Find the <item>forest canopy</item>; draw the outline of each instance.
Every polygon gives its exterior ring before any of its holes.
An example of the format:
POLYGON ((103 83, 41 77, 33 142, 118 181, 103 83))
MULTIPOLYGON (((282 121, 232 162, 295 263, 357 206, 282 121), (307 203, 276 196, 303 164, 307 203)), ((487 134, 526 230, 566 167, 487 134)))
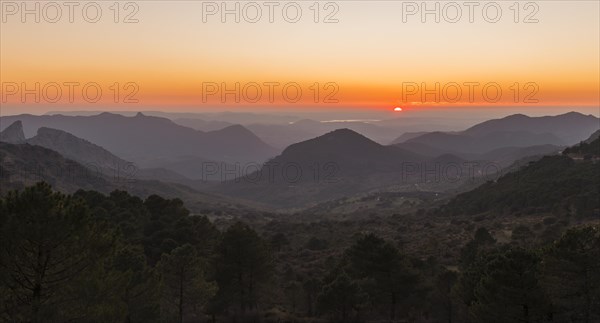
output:
POLYGON ((497 242, 484 227, 477 230, 463 248, 455 268, 443 265, 433 257, 422 259, 404 253, 398 244, 372 233, 357 233, 348 247, 336 251, 307 273, 288 260, 308 252, 322 252, 328 245, 312 250, 310 244, 294 248, 289 245, 293 234, 268 236, 237 220, 220 230, 208 218, 191 214, 179 199, 166 199, 156 195, 141 199, 123 191, 114 191, 108 196, 92 191, 79 191, 71 196, 56 192, 47 184, 39 183, 20 191, 12 191, 0 200, 0 319, 6 321, 49 322, 247 322, 361 322, 375 320, 403 320, 413 322, 592 322, 600 320, 600 277, 596 274, 600 264, 600 232, 597 225, 573 227, 553 242, 537 246, 497 242))

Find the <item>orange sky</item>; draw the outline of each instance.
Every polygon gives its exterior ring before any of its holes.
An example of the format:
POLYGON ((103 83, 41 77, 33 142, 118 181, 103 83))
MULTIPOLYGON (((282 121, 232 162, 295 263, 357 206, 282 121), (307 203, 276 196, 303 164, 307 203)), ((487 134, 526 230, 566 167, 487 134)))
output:
MULTIPOLYGON (((327 7, 321 1, 318 11, 312 2, 296 2, 303 12, 295 24, 285 20, 293 18, 295 7, 283 14, 284 1, 274 8, 273 23, 269 22, 266 6, 259 2, 263 14, 255 24, 248 21, 254 14, 254 8, 242 11, 249 2, 240 2, 240 23, 230 14, 223 23, 219 14, 205 16, 212 3, 196 1, 140 1, 129 7, 120 6, 118 16, 112 2, 100 2, 102 14, 96 23, 86 22, 80 9, 86 4, 75 7, 72 24, 61 1, 62 17, 55 23, 50 22, 57 10, 40 1, 40 22, 36 24, 34 14, 26 15, 23 23, 20 8, 11 7, 3 0, 0 57, 2 114, 26 112, 42 113, 48 110, 91 109, 135 110, 140 106, 171 110, 201 111, 207 107, 292 107, 389 109, 399 105, 413 108, 494 105, 588 107, 599 106, 600 70, 599 2, 595 1, 538 1, 535 8, 520 6, 518 16, 512 2, 497 2, 502 12, 496 23, 488 22, 495 8, 485 16, 481 9, 487 2, 474 7, 473 22, 469 22, 466 6, 456 24, 447 20, 455 15, 454 8, 443 9, 451 2, 440 2, 440 22, 436 24, 434 15, 407 15, 409 2, 379 1, 341 1, 327 7), (477 84, 470 99, 467 84, 477 84), (137 23, 123 23, 127 19, 138 19, 137 23), (431 91, 423 97, 423 85, 431 91), (81 91, 87 83, 87 96, 81 91), (72 97, 68 96, 69 89, 75 89, 72 97), (338 21, 324 24, 325 19, 338 21), (222 96, 225 87, 230 93, 222 96), (495 98, 497 89, 503 93, 495 98)), ((228 2, 232 9, 236 2, 228 2)))

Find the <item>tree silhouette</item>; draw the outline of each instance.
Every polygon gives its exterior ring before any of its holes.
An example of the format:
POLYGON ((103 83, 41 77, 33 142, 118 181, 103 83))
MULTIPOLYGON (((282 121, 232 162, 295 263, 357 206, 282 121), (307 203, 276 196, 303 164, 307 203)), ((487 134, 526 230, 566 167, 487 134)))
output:
POLYGON ((401 299, 411 294, 416 288, 419 282, 418 274, 409 263, 407 258, 402 256, 394 246, 382 239, 372 234, 370 234, 361 238, 347 250, 346 255, 348 256, 350 263, 349 273, 355 278, 368 281, 363 290, 369 294, 370 300, 389 305, 389 317, 392 321, 396 319, 396 308, 401 299))
POLYGON ((546 250, 543 263, 544 281, 552 300, 554 311, 554 318, 559 321, 594 322, 600 320, 600 274, 600 232, 598 227, 586 227, 578 229, 569 230, 563 237, 546 250))
POLYGON ((475 322, 527 322, 539 322, 545 317, 548 308, 544 291, 540 283, 540 259, 536 254, 524 249, 517 248, 493 253, 487 256, 485 261, 475 263, 483 267, 479 279, 474 289, 475 300, 471 306, 470 311, 475 322))
POLYGON ((244 223, 237 222, 224 233, 223 239, 218 249, 216 269, 216 280, 219 286, 219 302, 231 305, 236 302, 242 312, 252 309, 256 309, 258 305, 259 291, 263 284, 270 279, 273 271, 272 257, 266 242, 252 229, 244 223))
POLYGON ((114 268, 124 274, 125 278, 123 283, 124 289, 121 298, 126 307, 126 322, 156 322, 160 317, 159 290, 159 278, 155 270, 147 265, 147 261, 141 246, 126 245, 117 251, 113 264, 114 268))
POLYGON ((205 281, 205 272, 204 265, 193 246, 187 244, 172 250, 171 254, 163 254, 160 261, 157 265, 161 274, 162 282, 164 286, 164 298, 166 302, 175 306, 177 310, 176 318, 178 322, 183 322, 184 318, 187 314, 194 314, 190 309, 196 309, 206 303, 216 292, 216 284, 205 281))
POLYGON ((352 311, 356 311, 359 305, 364 302, 365 297, 357 283, 350 278, 345 272, 341 272, 332 282, 324 286, 317 299, 317 307, 320 313, 331 313, 334 319, 340 322, 348 322, 352 311))
POLYGON ((113 296, 102 284, 113 278, 103 272, 102 265, 110 260, 114 252, 115 234, 101 223, 93 221, 85 204, 79 199, 53 192, 48 184, 40 183, 34 186, 26 188, 23 192, 11 191, 2 202, 3 219, 0 235, 0 278, 4 287, 2 301, 11 320, 36 322, 49 321, 62 321, 87 315, 94 306, 102 306, 103 302, 113 296), (88 298, 95 298, 93 306, 77 303, 88 301, 74 296, 79 292, 86 292, 88 298), (96 289, 81 290, 81 284, 96 284, 96 289))

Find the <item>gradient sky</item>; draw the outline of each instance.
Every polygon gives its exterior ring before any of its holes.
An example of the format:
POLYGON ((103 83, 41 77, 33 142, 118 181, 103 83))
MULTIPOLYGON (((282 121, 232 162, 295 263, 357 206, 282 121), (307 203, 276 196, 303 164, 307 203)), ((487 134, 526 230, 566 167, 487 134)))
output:
MULTIPOLYGON (((211 109, 267 109, 271 107, 295 109, 392 109, 396 106, 412 109, 494 106, 498 107, 517 106, 526 111, 550 107, 558 112, 576 110, 598 114, 600 79, 600 6, 598 1, 537 1, 536 23, 523 23, 524 17, 534 9, 520 7, 519 23, 514 23, 513 1, 498 1, 503 14, 497 23, 485 22, 481 12, 482 2, 475 8, 473 24, 468 21, 468 7, 462 6, 463 16, 457 23, 436 22, 431 14, 424 23, 419 16, 407 16, 407 22, 402 21, 403 1, 336 1, 338 23, 315 23, 310 1, 298 1, 304 13, 297 23, 284 22, 279 5, 275 8, 274 23, 268 21, 267 8, 259 1, 264 15, 257 23, 235 23, 230 15, 223 24, 219 16, 210 16, 203 22, 202 1, 136 1, 138 23, 115 23, 110 2, 100 2, 103 14, 98 23, 83 22, 80 10, 75 9, 75 23, 68 22, 67 7, 63 7, 63 17, 56 23, 35 23, 30 15, 23 24, 19 15, 8 15, 2 23, 0 34, 0 77, 2 84, 2 114, 43 113, 49 110, 138 110, 203 111, 211 109), (282 99, 281 86, 275 88, 274 102, 269 102, 266 86, 259 101, 254 103, 241 99, 239 105, 230 94, 223 103, 219 95, 202 97, 204 82, 225 83, 232 89, 237 81, 243 86, 252 82, 297 83, 303 91, 299 101, 291 104, 282 99), (102 98, 94 104, 85 102, 77 91, 74 102, 69 103, 64 86, 61 100, 53 104, 42 99, 35 104, 33 94, 22 100, 20 93, 7 95, 8 83, 34 87, 37 81, 42 86, 51 82, 97 82, 103 90, 102 98), (457 102, 447 102, 442 95, 438 104, 431 94, 423 99, 420 92, 403 98, 403 83, 425 84, 432 89, 437 81, 442 87, 451 83, 461 84, 462 99, 457 102), (124 98, 133 88, 121 89, 117 104, 109 87, 116 82, 122 86, 131 81, 138 86, 137 103, 123 103, 124 98), (482 85, 494 82, 503 90, 499 102, 486 101, 481 93, 482 85), (464 82, 480 83, 472 102, 466 96, 464 82), (334 87, 322 88, 329 81, 339 87, 334 97, 338 103, 323 102, 334 87), (310 87, 315 82, 321 86, 317 102, 310 87), (533 97, 538 102, 522 102, 537 86, 537 92, 533 97), (514 102, 514 82, 520 86, 518 102, 514 102)), ((320 2, 320 21, 330 11, 323 8, 325 2, 320 2)), ((130 11, 121 8, 120 21, 130 11)), ((2 0, 3 18, 8 9, 2 0)))

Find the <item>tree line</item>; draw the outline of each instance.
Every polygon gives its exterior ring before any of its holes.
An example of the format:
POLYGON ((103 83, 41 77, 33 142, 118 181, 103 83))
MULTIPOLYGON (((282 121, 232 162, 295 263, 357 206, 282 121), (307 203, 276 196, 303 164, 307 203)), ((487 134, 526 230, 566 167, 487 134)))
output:
MULTIPOLYGON (((463 248, 455 269, 440 265, 435 258, 420 259, 406 255, 393 243, 371 233, 358 233, 351 245, 325 260, 322 269, 302 276, 281 264, 286 257, 295 257, 284 247, 288 238, 282 233, 267 238, 243 222, 236 222, 220 230, 204 216, 191 215, 180 199, 167 199, 154 195, 141 199, 123 191, 115 191, 107 196, 94 191, 79 191, 71 196, 56 192, 47 184, 39 183, 20 191, 11 191, 0 200, 0 320, 10 322, 363 322, 371 321, 392 322, 597 322, 600 318, 600 233, 598 226, 583 226, 569 230, 557 240, 540 247, 525 247, 513 244, 500 244, 482 227, 463 248)), ((312 241, 305 248, 322 248, 318 241, 312 241)))

